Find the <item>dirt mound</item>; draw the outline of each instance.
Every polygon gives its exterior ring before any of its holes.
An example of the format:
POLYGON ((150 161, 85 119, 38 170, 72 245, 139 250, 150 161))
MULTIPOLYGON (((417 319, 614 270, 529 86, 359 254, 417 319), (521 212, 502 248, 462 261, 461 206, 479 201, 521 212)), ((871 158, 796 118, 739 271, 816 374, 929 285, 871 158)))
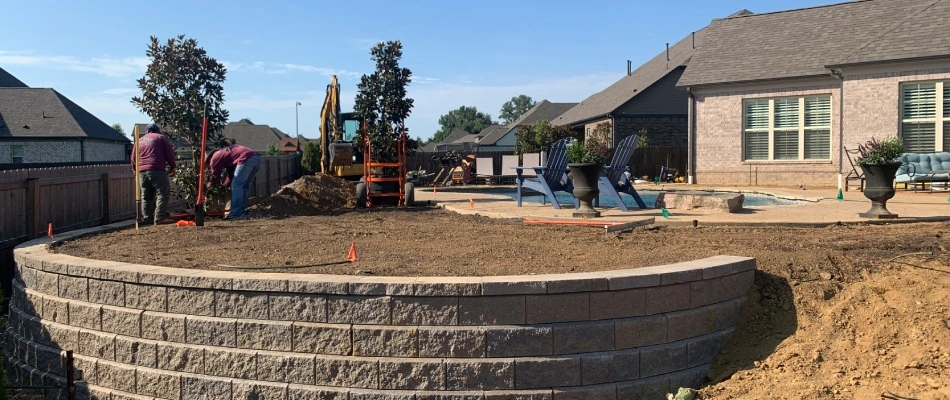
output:
POLYGON ((334 214, 354 209, 356 205, 355 189, 352 183, 343 179, 319 173, 311 176, 304 176, 290 184, 284 186, 275 193, 254 206, 248 208, 247 214, 253 218, 258 218, 323 215, 334 214))

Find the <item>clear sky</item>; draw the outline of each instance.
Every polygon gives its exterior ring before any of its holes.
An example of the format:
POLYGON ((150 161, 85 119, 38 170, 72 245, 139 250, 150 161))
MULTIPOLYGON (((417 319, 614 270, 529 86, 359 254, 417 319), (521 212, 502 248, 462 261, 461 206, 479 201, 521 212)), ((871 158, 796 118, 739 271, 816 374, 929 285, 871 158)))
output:
POLYGON ((368 51, 378 41, 401 40, 405 51, 400 64, 414 73, 408 93, 416 102, 407 124, 412 137, 430 138, 439 128, 438 117, 461 106, 473 106, 497 119, 502 103, 523 93, 538 101, 578 102, 608 86, 625 75, 628 58, 635 67, 664 51, 666 43, 674 43, 716 19, 744 9, 759 13, 815 6, 839 2, 835 0, 486 0, 474 2, 451 0, 339 0, 201 1, 5 0, 2 8, 5 17, 0 25, 0 66, 32 87, 53 87, 109 124, 120 123, 130 134, 132 124, 150 122, 129 101, 139 90, 135 80, 144 76, 149 35, 165 40, 180 34, 196 39, 201 47, 228 67, 224 107, 229 110, 232 122, 242 118, 276 127, 293 136, 297 131, 307 138, 318 138, 319 113, 331 74, 339 75, 343 111, 351 110, 359 77, 375 70, 368 51))

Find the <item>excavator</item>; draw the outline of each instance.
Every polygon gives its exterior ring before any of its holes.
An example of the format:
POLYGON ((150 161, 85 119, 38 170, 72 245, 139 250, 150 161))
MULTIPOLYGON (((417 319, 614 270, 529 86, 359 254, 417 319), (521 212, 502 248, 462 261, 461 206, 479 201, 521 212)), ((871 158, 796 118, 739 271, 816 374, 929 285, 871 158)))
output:
MULTIPOLYGON (((358 121, 353 118, 353 113, 340 113, 340 87, 336 75, 332 75, 331 82, 327 87, 327 94, 320 114, 320 130, 321 172, 349 180, 358 180, 364 174, 362 160, 354 160, 354 147, 352 141, 344 141, 344 134, 351 140, 359 126, 358 121)), ((360 154, 356 154, 359 159, 360 154)))

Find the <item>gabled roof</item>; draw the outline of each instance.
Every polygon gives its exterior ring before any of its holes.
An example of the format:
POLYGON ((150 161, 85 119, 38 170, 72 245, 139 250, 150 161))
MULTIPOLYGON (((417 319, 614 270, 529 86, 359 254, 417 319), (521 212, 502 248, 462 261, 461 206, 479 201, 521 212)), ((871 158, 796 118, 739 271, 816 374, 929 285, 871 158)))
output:
POLYGON ((531 125, 539 121, 544 120, 550 122, 578 105, 580 103, 553 103, 546 100, 543 100, 527 111, 509 125, 510 129, 520 125, 531 125))
POLYGON ((482 130, 479 134, 482 138, 478 141, 480 145, 493 145, 515 126, 513 123, 508 125, 500 125, 494 124, 482 130))
POLYGON ((128 143, 129 139, 98 118, 53 89, 48 88, 6 87, 0 89, 0 137, 33 137, 91 138, 128 143))
POLYGON ((641 66, 602 91, 590 96, 552 121, 552 125, 568 125, 605 116, 620 107, 677 68, 686 65, 696 50, 707 42, 706 33, 706 27, 687 36, 669 48, 669 54, 665 49, 656 56, 641 66))
POLYGON ((262 153, 267 151, 267 147, 272 144, 280 148, 282 140, 288 136, 277 129, 266 125, 257 125, 247 119, 243 119, 238 121, 227 124, 222 131, 222 136, 234 139, 236 143, 245 146, 262 153))
POLYGON ((24 88, 28 87, 27 85, 8 72, 1 68, 0 69, 0 88, 5 87, 17 87, 24 88))
POLYGON ((845 60, 864 61, 919 57, 937 54, 948 55, 949 42, 939 15, 946 21, 947 4, 937 4, 949 0, 863 0, 823 6, 776 12, 746 15, 714 20, 707 29, 708 33, 677 85, 681 87, 702 85, 830 75, 825 67, 845 60))
POLYGON ((452 143, 470 134, 470 133, 464 130, 456 128, 446 137, 439 143, 452 143))

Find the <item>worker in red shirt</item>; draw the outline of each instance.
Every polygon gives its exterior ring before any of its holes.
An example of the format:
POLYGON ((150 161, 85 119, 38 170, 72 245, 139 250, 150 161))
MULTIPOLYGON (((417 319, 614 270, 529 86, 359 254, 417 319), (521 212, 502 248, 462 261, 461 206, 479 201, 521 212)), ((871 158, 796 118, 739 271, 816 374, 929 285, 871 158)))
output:
POLYGON ((261 157, 258 153, 247 147, 235 144, 212 151, 207 157, 211 176, 207 186, 209 187, 214 183, 220 183, 226 186, 230 184, 231 192, 231 204, 229 213, 225 219, 231 220, 244 218, 246 204, 249 193, 250 185, 260 167, 261 157))
POLYGON ((143 199, 142 210, 142 224, 162 224, 176 222, 169 218, 168 207, 170 192, 169 176, 174 175, 176 166, 174 147, 170 140, 162 134, 160 129, 155 123, 147 127, 147 133, 138 139, 138 157, 140 165, 136 166, 136 159, 133 154, 132 162, 133 170, 137 167, 141 177, 140 182, 143 199))

